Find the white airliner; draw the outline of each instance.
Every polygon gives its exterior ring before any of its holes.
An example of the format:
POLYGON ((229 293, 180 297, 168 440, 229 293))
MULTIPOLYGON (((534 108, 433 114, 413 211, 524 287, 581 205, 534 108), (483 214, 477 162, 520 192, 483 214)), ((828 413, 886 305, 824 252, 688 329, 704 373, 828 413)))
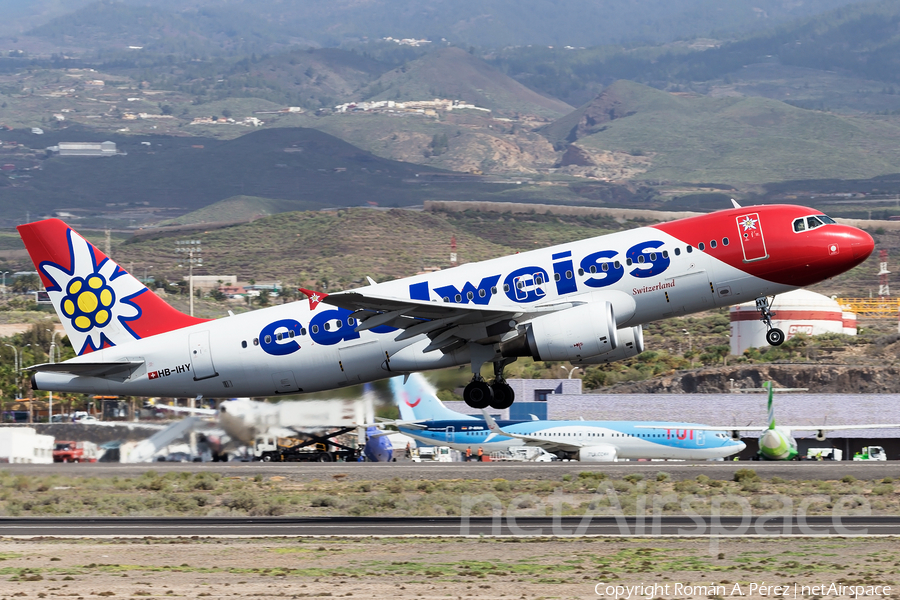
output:
POLYGON ((391 379, 391 387, 402 419, 393 422, 403 434, 428 445, 445 445, 463 451, 481 448, 484 452, 507 451, 510 447, 521 446, 539 447, 560 457, 587 462, 607 462, 622 459, 659 459, 704 460, 722 458, 741 452, 746 446, 742 441, 731 439, 725 430, 711 431, 706 426, 684 422, 552 420, 496 421, 483 409, 484 419, 455 412, 448 408, 438 399, 434 388, 420 374, 414 374, 404 383, 401 378, 391 379))
POLYGON ((78 356, 62 363, 31 366, 33 389, 116 395, 194 397, 266 396, 332 389, 395 375, 470 363, 473 376, 463 397, 472 408, 507 408, 514 394, 503 378, 503 368, 520 356, 582 364, 601 364, 634 356, 643 350, 641 324, 755 299, 772 344, 781 344, 785 334, 771 327, 770 296, 822 281, 862 263, 874 249, 873 239, 864 231, 837 223, 817 211, 799 206, 774 205, 732 209, 578 241, 444 270, 328 295, 307 291, 309 304, 296 302, 211 321, 189 317, 175 310, 60 220, 50 219, 17 227, 78 356), (494 379, 490 384, 480 376, 484 364, 493 363, 494 379))

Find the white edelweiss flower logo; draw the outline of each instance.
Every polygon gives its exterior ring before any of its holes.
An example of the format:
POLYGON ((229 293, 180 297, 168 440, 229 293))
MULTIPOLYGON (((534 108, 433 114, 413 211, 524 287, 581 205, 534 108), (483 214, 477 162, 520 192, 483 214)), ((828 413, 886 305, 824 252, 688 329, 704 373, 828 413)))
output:
POLYGON ((745 232, 746 231, 755 230, 757 221, 751 217, 747 217, 741 224, 745 232))
POLYGON ((60 316, 64 321, 72 342, 76 349, 99 349, 107 345, 117 345, 139 338, 131 330, 128 323, 141 317, 141 309, 131 301, 136 296, 147 291, 145 287, 111 260, 104 257, 100 264, 95 264, 96 258, 93 248, 86 240, 70 229, 68 233, 72 272, 52 262, 41 263, 41 270, 53 283, 46 289, 54 305, 59 307, 60 316))

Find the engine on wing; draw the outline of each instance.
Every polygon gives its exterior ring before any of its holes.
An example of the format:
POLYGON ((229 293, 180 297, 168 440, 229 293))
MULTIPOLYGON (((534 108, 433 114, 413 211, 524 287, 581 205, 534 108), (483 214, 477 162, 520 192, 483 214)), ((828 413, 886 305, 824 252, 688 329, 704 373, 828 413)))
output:
POLYGON ((611 445, 605 444, 580 448, 578 454, 578 460, 582 462, 612 462, 617 460, 617 451, 615 447, 611 445))
POLYGON ((818 441, 823 441, 826 439, 826 435, 824 430, 817 430, 817 435, 816 433, 815 439, 818 441))
POLYGON ((526 334, 503 346, 500 350, 504 356, 530 356, 537 360, 560 360, 571 361, 612 351, 619 345, 612 306, 609 302, 596 302, 585 304, 536 318, 526 324, 526 334))
POLYGON ((570 361, 575 365, 585 365, 604 364, 626 359, 637 355, 644 351, 644 347, 642 329, 641 324, 633 327, 625 328, 617 330, 618 345, 615 349, 599 355, 586 357, 581 359, 570 361))

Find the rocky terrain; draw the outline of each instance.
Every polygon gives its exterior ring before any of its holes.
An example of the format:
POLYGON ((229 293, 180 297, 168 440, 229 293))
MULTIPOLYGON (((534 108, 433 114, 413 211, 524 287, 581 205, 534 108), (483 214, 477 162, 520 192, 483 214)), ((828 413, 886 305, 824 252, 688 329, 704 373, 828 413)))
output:
POLYGON ((818 393, 900 393, 900 369, 897 365, 871 366, 804 364, 757 364, 719 367, 708 367, 692 370, 685 370, 643 381, 618 384, 603 391, 610 393, 719 393, 728 392, 735 388, 758 388, 766 381, 773 381, 776 387, 793 388, 808 388, 818 393))

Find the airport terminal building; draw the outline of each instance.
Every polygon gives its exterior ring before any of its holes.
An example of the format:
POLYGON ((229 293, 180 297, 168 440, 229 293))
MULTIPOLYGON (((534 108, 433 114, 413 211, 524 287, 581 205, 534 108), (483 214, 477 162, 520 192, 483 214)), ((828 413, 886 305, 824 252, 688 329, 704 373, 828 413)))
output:
MULTIPOLYGON (((508 379, 516 393, 516 401, 509 410, 491 412, 499 418, 528 420, 533 418, 563 420, 674 421, 720 426, 724 429, 766 425, 768 396, 763 392, 741 392, 718 394, 620 394, 582 393, 581 379, 508 379)), ((849 394, 775 393, 775 414, 777 426, 796 426, 793 432, 801 456, 806 456, 808 448, 836 448, 843 451, 844 460, 849 460, 866 445, 883 446, 890 460, 900 459, 900 428, 834 431, 828 432, 825 440, 816 440, 816 426, 880 424, 900 424, 900 395, 868 394, 849 394)), ((739 458, 748 459, 756 455, 759 433, 742 431, 742 440, 748 445, 739 458)), ((480 416, 480 412, 470 408, 462 402, 449 402, 446 406, 458 412, 480 416)))

